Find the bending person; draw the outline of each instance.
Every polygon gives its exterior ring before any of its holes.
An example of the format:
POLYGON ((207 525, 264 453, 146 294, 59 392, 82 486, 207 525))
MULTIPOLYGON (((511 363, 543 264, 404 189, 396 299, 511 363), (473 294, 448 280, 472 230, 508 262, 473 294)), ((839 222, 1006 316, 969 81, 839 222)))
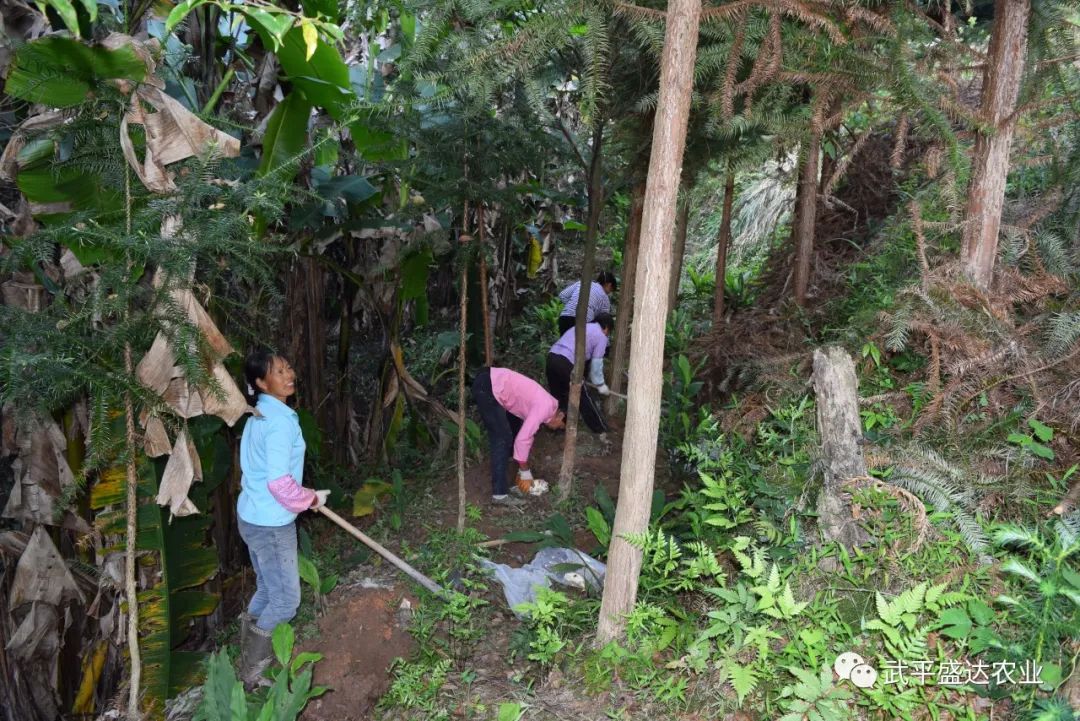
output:
POLYGON ((499 505, 519 505, 520 501, 509 496, 508 467, 511 453, 519 468, 515 483, 515 490, 523 495, 536 495, 544 490, 543 484, 534 479, 528 465, 529 454, 536 434, 542 424, 554 430, 564 427, 565 414, 559 409, 558 402, 537 383, 529 378, 506 368, 483 368, 472 382, 472 395, 477 404, 491 447, 492 502, 499 505))
MULTIPOLYGON (((546 373, 549 391, 558 400, 560 409, 565 413, 567 408, 576 350, 575 328, 570 327, 551 348, 546 360, 546 373)), ((610 391, 604 381, 603 365, 608 346, 608 338, 614 325, 613 317, 605 312, 596 316, 596 322, 586 324, 585 343, 585 359, 589 366, 588 380, 602 397, 608 395, 610 391)), ((605 433, 608 429, 598 403, 592 398, 588 389, 583 385, 579 405, 580 415, 593 433, 605 433)))
MULTIPOLYGON (((605 271, 600 273, 591 285, 585 323, 591 323, 601 314, 611 312, 610 297, 618 285, 614 275, 610 272, 605 271)), ((559 298, 565 304, 558 321, 560 335, 565 333, 569 329, 574 327, 581 285, 581 281, 577 281, 569 285, 560 292, 559 298)))

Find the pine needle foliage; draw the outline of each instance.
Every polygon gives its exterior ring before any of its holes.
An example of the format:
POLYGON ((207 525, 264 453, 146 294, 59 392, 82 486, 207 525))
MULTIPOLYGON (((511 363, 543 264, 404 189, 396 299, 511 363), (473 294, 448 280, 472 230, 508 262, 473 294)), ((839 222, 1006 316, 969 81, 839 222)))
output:
MULTIPOLYGON (((563 81, 573 82, 580 97, 579 109, 588 125, 604 116, 601 107, 610 95, 609 76, 613 53, 611 24, 620 22, 612 16, 613 3, 547 2, 542 7, 530 2, 497 3, 486 0, 434 0, 416 3, 414 9, 425 17, 425 24, 402 68, 405 73, 435 86, 434 103, 459 103, 468 114, 481 114, 501 105, 501 96, 509 86, 524 83, 548 66, 560 67, 563 81)), ((534 85, 529 94, 538 113, 543 114, 543 94, 534 85)))
POLYGON ((989 562, 989 541, 982 527, 978 509, 980 497, 977 489, 991 484, 992 480, 980 477, 973 479, 977 475, 948 461, 937 452, 919 447, 907 448, 903 455, 904 461, 896 466, 888 481, 915 494, 931 505, 940 513, 949 513, 957 529, 970 551, 984 562, 989 562))
MULTIPOLYGON (((2 260, 2 271, 31 274, 44 284, 48 300, 38 313, 8 305, 0 307, 0 403, 10 403, 24 418, 49 415, 88 397, 91 411, 90 467, 115 460, 120 441, 112 435, 107 417, 130 392, 140 407, 157 408, 162 401, 124 372, 123 350, 130 345, 138 362, 157 332, 166 333, 176 354, 176 363, 192 384, 214 387, 204 338, 169 294, 176 289, 191 289, 204 303, 210 294, 228 298, 256 286, 272 295, 276 281, 270 261, 278 251, 273 244, 255 238, 253 220, 280 212, 279 192, 256 181, 241 182, 238 165, 213 158, 186 162, 177 174, 178 192, 165 198, 145 193, 132 173, 130 233, 122 204, 89 208, 48 223, 30 237, 5 239, 9 252, 2 260), (65 277, 57 261, 66 248, 82 261, 82 271, 65 277), (174 237, 162 236, 162 220, 171 217, 179 220, 181 231, 174 237)), ((99 186, 100 198, 124 199, 125 167, 117 142, 122 105, 99 102, 82 106, 70 125, 51 136, 72 149, 69 156, 49 161, 55 176, 78 173, 99 186)))

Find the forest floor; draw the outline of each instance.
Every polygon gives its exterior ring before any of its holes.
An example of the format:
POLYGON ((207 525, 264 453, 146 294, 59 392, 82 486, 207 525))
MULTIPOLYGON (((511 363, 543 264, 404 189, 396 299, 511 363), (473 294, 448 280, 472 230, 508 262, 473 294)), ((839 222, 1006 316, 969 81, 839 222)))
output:
MULTIPOLYGON (((375 705, 391 685, 393 659, 410 657, 418 645, 408 631, 409 617, 421 603, 437 604, 441 601, 430 596, 421 602, 416 587, 386 564, 368 564, 352 570, 328 598, 328 610, 300 635, 308 637, 299 650, 324 654, 315 667, 315 683, 331 689, 310 703, 301 718, 307 721, 354 721, 380 717, 375 705)), ((511 612, 498 583, 492 581, 483 595, 484 604, 474 611, 484 617, 473 620, 486 630, 465 658, 458 658, 457 667, 470 669, 467 687, 453 677, 442 687, 453 699, 453 718, 492 718, 500 703, 528 697, 529 718, 585 719, 608 718, 599 703, 565 680, 557 670, 537 679, 528 661, 511 662, 510 640, 519 622, 511 612)), ((467 502, 481 511, 468 524, 492 540, 511 532, 540 529, 546 519, 558 510, 550 493, 530 500, 521 508, 499 508, 491 506, 489 465, 486 457, 466 467, 467 502)), ((385 539, 389 548, 404 554, 421 547, 434 533, 455 528, 458 502, 456 477, 452 471, 409 501, 409 512, 398 535, 385 539)), ((574 498, 558 508, 583 510, 600 484, 617 500, 621 459, 621 429, 610 432, 611 448, 606 450, 596 437, 585 430, 579 436, 574 498)), ((537 437, 532 456, 534 474, 556 484, 565 435, 544 430, 537 437)), ((536 549, 531 543, 507 543, 489 550, 489 559, 516 567, 529 563, 536 549)), ((574 526, 581 514, 567 513, 578 549, 591 552, 596 541, 586 528, 574 526)), ((666 460, 657 458, 657 484, 667 481, 666 460)), ((628 697, 616 706, 632 714, 634 698, 628 697)), ((420 567, 420 571, 436 576, 440 569, 420 567)), ((336 529, 326 527, 319 534, 337 534, 336 529)), ((401 718, 420 718, 415 712, 401 718)))

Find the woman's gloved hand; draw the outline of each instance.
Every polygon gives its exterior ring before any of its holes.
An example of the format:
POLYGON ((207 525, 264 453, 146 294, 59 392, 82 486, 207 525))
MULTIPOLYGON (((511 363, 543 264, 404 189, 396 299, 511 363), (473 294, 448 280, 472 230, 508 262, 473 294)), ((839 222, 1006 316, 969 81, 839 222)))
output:
POLYGON ((331 491, 327 489, 328 490, 315 490, 315 497, 310 508, 315 509, 325 506, 331 491))

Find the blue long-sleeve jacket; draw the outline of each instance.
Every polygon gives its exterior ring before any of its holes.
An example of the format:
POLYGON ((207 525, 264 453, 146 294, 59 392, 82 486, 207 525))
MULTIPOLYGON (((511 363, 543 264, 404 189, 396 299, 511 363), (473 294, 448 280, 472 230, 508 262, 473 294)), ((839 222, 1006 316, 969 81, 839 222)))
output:
POLYGON ((241 439, 240 458, 242 473, 242 487, 237 506, 238 516, 247 523, 263 526, 284 526, 294 521, 298 512, 309 505, 315 493, 301 487, 303 480, 305 445, 296 413, 283 402, 267 394, 260 394, 256 406, 257 414, 247 420, 241 439))

